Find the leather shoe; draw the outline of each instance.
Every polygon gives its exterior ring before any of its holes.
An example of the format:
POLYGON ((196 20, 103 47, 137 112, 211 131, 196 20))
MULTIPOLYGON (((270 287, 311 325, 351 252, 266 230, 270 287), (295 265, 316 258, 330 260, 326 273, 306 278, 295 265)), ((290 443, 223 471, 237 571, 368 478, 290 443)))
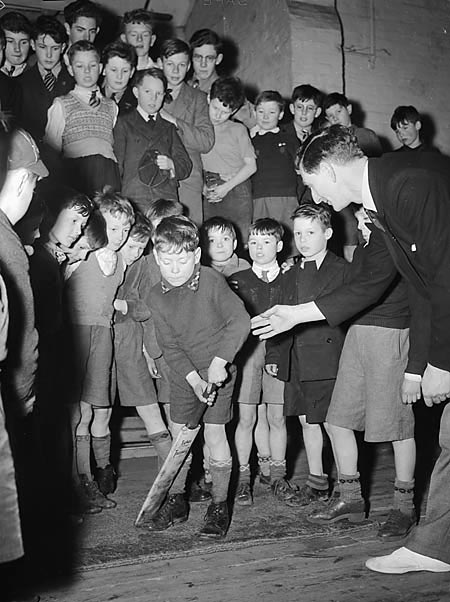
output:
POLYGON ((366 561, 365 566, 372 571, 389 574, 402 574, 417 571, 442 572, 450 572, 450 564, 444 562, 412 551, 405 547, 401 547, 390 554, 385 556, 370 558, 366 561))
POLYGON ((411 514, 406 514, 397 509, 392 509, 389 514, 385 522, 381 526, 377 534, 378 537, 386 541, 398 539, 405 537, 416 523, 417 518, 414 510, 411 514))
POLYGON ((170 494, 157 512, 151 519, 144 521, 142 526, 148 530, 153 531, 162 531, 167 529, 177 523, 185 522, 188 519, 189 509, 182 493, 177 493, 175 494, 170 494))
POLYGON ((212 496, 211 493, 211 484, 203 482, 203 486, 198 482, 194 482, 191 487, 189 498, 189 501, 195 503, 210 501, 212 496))
POLYGON ((363 499, 361 499, 349 502, 339 498, 330 498, 330 503, 324 508, 322 508, 310 514, 307 518, 308 522, 315 524, 329 524, 346 519, 353 523, 362 522, 365 518, 365 503, 363 499))
POLYGON ((226 501, 217 503, 211 502, 207 510, 205 517, 205 525, 200 531, 200 536, 203 537, 220 539, 226 535, 230 522, 227 503, 226 501))

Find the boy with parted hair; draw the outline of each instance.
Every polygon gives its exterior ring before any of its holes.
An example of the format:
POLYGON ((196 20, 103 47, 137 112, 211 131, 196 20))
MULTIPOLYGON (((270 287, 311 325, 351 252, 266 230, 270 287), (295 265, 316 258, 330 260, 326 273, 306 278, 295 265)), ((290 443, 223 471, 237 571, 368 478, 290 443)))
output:
POLYGON ((203 222, 202 193, 203 183, 202 174, 201 153, 207 153, 214 145, 214 130, 209 117, 206 94, 198 89, 193 89, 184 81, 190 66, 190 48, 185 42, 179 39, 174 38, 163 41, 161 48, 159 63, 167 79, 170 92, 166 97, 163 108, 160 112, 160 116, 174 124, 189 155, 193 165, 190 175, 180 183, 179 199, 186 208, 189 216, 198 226, 203 222))
POLYGON ((237 240, 237 235, 233 223, 222 217, 213 217, 204 222, 201 231, 204 241, 204 245, 203 249, 204 255, 204 263, 221 273, 227 278, 238 271, 246 270, 251 267, 247 260, 241 258, 236 254, 237 240))
POLYGON ((313 130, 315 120, 318 119, 322 112, 322 105, 324 97, 323 93, 316 88, 309 84, 303 84, 295 87, 292 93, 291 100, 289 107, 290 111, 293 116, 292 123, 297 137, 302 144, 313 130))
POLYGON ((292 232, 291 215, 298 206, 297 191, 297 176, 295 168, 295 159, 299 144, 294 130, 278 124, 284 115, 284 102, 278 91, 265 90, 259 94, 255 103, 257 124, 251 131, 252 140, 256 155, 257 170, 252 179, 253 205, 253 220, 269 217, 281 223, 285 231, 284 255, 289 257, 295 253, 292 232))
MULTIPOLYGON (((261 482, 271 485, 274 495, 280 500, 292 490, 286 479, 286 447, 287 437, 285 419, 283 415, 283 397, 284 383, 278 379, 276 374, 265 371, 266 343, 250 336, 239 354, 236 362, 242 373, 239 389, 236 393, 239 406, 239 420, 235 434, 235 443, 239 464, 239 482, 236 494, 236 504, 244 506, 253 504, 251 488, 250 456, 254 441, 257 448, 261 482)), ((281 282, 281 270, 277 260, 277 254, 282 250, 284 229, 278 222, 270 218, 261 218, 250 225, 248 239, 248 251, 253 264, 250 269, 233 274, 229 280, 233 289, 245 303, 247 310, 251 316, 257 315, 278 301, 281 282)))
POLYGON ((35 53, 37 61, 35 65, 23 73, 17 80, 22 90, 22 101, 20 117, 20 123, 35 139, 38 143, 42 142, 47 122, 47 113, 55 97, 66 95, 76 84, 62 61, 62 56, 65 51, 68 37, 63 25, 56 18, 42 15, 35 22, 32 33, 31 46, 35 53))
MULTIPOLYGON (((285 500, 290 505, 304 506, 314 501, 327 499, 329 490, 328 476, 323 472, 323 437, 322 426, 325 420, 338 369, 338 364, 345 333, 340 327, 334 328, 325 323, 301 325, 279 340, 269 341, 267 345, 266 362, 267 371, 285 382, 284 401, 284 416, 298 416, 302 430, 309 471, 306 482, 300 490, 285 500)), ((332 291, 344 282, 346 261, 327 250, 328 240, 332 237, 331 214, 326 206, 305 204, 298 208, 293 215, 294 238, 296 246, 302 258, 283 278, 279 303, 290 305, 314 300, 318 294, 332 291)))
POLYGON ((129 84, 136 68, 137 60, 135 49, 129 44, 120 40, 111 43, 106 46, 102 53, 103 76, 102 85, 102 92, 106 98, 110 98, 116 102, 119 108, 119 114, 126 113, 136 106, 137 100, 129 84))
POLYGON ((390 122, 391 128, 395 133, 402 146, 395 150, 397 152, 407 152, 411 151, 420 152, 425 151, 438 152, 438 150, 423 140, 422 135, 422 118, 420 114, 414 106, 411 105, 407 106, 399 106, 395 109, 390 122))
POLYGON ((99 31, 102 20, 102 14, 99 6, 95 3, 88 0, 75 0, 64 7, 64 24, 68 37, 68 44, 69 48, 73 43, 83 40, 93 43, 99 31))
POLYGON ((32 33, 32 26, 29 20, 25 16, 18 12, 10 12, 0 17, 0 27, 4 32, 6 41, 5 52, 5 61, 0 70, 10 77, 16 77, 22 74, 27 68, 27 60, 30 48, 30 41, 32 33))
POLYGON ((256 172, 256 156, 247 129, 242 124, 229 120, 239 108, 245 99, 242 84, 236 77, 218 78, 212 85, 208 100, 209 104, 209 116, 214 128, 215 141, 212 150, 201 155, 204 177, 204 185, 203 214, 206 221, 211 217, 220 216, 233 222, 239 235, 239 243, 245 245, 253 212, 250 177, 256 172))
MULTIPOLYGON (((199 232, 194 222, 182 216, 162 219, 154 235, 154 255, 161 272, 161 281, 151 289, 150 304, 155 324, 158 342, 170 369, 171 381, 170 413, 172 436, 176 437, 182 426, 196 415, 199 405, 211 400, 210 384, 219 386, 214 405, 207 408, 203 418, 205 442, 211 452, 210 469, 212 480, 212 500, 205 517, 205 524, 200 532, 201 536, 218 538, 225 537, 229 524, 227 500, 232 460, 225 429, 232 416, 232 395, 234 384, 235 371, 231 363, 249 333, 249 317, 242 302, 231 290, 222 275, 209 268, 200 265, 199 232)), ((148 525, 150 530, 162 530, 187 519, 188 509, 184 494, 186 478, 190 463, 189 457, 182 467, 170 489, 167 499, 148 525)))
POLYGON ((150 56, 150 49, 154 44, 156 37, 154 33, 154 23, 152 14, 148 11, 144 9, 136 9, 125 13, 122 19, 122 29, 121 40, 129 44, 134 47, 137 57, 137 70, 147 69, 158 66, 150 56))

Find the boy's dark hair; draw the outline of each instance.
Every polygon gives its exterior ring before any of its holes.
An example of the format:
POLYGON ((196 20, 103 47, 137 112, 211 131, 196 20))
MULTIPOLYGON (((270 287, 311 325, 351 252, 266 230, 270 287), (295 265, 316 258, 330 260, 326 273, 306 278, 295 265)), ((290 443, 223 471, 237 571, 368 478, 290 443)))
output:
POLYGON ((102 213, 109 213, 114 216, 123 215, 128 219, 130 226, 134 225, 135 215, 133 207, 130 201, 119 193, 115 191, 112 187, 107 185, 102 190, 95 193, 94 197, 94 201, 102 213))
POLYGON ((126 24, 143 24, 149 26, 152 34, 153 34, 154 25, 154 21, 152 13, 144 9, 136 9, 124 13, 122 20, 122 29, 124 29, 126 24))
POLYGON ((357 139, 351 128, 338 124, 334 124, 308 137, 297 153, 296 162, 297 169, 301 168, 307 173, 313 173, 317 171, 322 160, 332 160, 339 164, 346 164, 365 155, 359 146, 357 139))
POLYGON ((276 238, 277 242, 282 241, 284 234, 284 228, 279 222, 272 218, 259 218, 249 226, 249 235, 272 235, 276 238))
POLYGON ((219 100, 223 105, 229 108, 234 112, 238 110, 243 104, 245 100, 244 88, 239 78, 229 76, 231 77, 221 77, 214 81, 211 87, 210 96, 211 100, 215 98, 219 100))
POLYGON ((62 23, 54 17, 46 15, 40 15, 35 22, 32 33, 32 38, 35 42, 40 35, 49 36, 58 44, 66 44, 68 40, 68 35, 62 23))
POLYGON ((149 207, 144 215, 150 220, 167 218, 165 217, 179 216, 183 215, 183 205, 177 201, 162 199, 164 198, 160 198, 150 203, 149 207))
POLYGON ((218 231, 230 234, 233 240, 237 240, 237 235, 236 230, 234 226, 231 222, 224 218, 219 216, 214 217, 210 218, 203 223, 201 229, 203 233, 207 236, 214 231, 218 231))
POLYGON ((420 114, 414 106, 411 105, 407 106, 399 106, 395 109, 391 119, 390 124, 391 129, 395 131, 400 124, 415 123, 419 121, 421 124, 422 119, 420 114))
POLYGON ((60 185, 55 185, 50 180, 39 182, 36 188, 36 195, 45 205, 49 216, 56 218, 63 209, 74 209, 83 216, 87 217, 92 213, 95 207, 92 201, 84 194, 68 186, 60 185))
POLYGON ((91 42, 87 40, 80 40, 73 43, 70 47, 68 51, 68 58, 70 65, 72 65, 76 52, 87 52, 91 51, 95 53, 100 63, 101 58, 100 54, 96 46, 91 42))
POLYGON ((326 205, 322 204, 304 203, 306 204, 301 205, 296 209, 291 218, 293 220, 300 218, 309 219, 319 221, 323 229, 331 228, 331 211, 326 205))
POLYGON ((120 40, 118 40, 109 44, 103 49, 102 56, 102 63, 105 67, 109 60, 115 57, 118 57, 124 60, 130 64, 131 68, 135 68, 137 64, 137 56, 134 47, 127 43, 120 40))
POLYGON ((6 14, 0 18, 0 27, 5 31, 9 31, 13 33, 25 33, 31 38, 33 29, 30 21, 22 14, 15 11, 13 11, 6 14))
POLYGON ((267 90, 261 92, 257 97, 255 101, 255 107, 262 103, 267 102, 276 102, 282 112, 283 111, 285 104, 281 95, 278 91, 267 90))
POLYGON ((187 252, 194 252, 199 246, 199 231, 196 225, 188 218, 184 216, 171 216, 163 219, 157 227, 153 236, 154 249, 157 251, 176 253, 187 252))
POLYGON ((80 17, 93 18, 96 23, 96 27, 100 27, 102 20, 102 14, 101 10, 97 4, 88 0, 77 0, 64 7, 64 21, 71 27, 80 17))
POLYGON ((163 83, 164 89, 166 93, 168 84, 167 79, 162 70, 156 67, 152 67, 150 68, 141 70, 137 70, 134 75, 132 81, 132 87, 137 87, 141 85, 145 77, 148 76, 158 79, 163 83))
POLYGON ((338 105, 345 108, 350 104, 347 98, 344 94, 336 92, 328 94, 325 98, 323 102, 323 110, 325 111, 334 105, 338 105))
POLYGON ((86 238, 92 251, 94 251, 106 247, 108 242, 106 222, 102 213, 98 208, 95 208, 91 214, 83 231, 83 234, 86 238))
POLYGON ((305 101, 312 100, 317 107, 321 107, 324 99, 324 95, 321 91, 309 84, 304 84, 295 87, 292 93, 291 102, 295 103, 296 100, 305 101))
POLYGON ((217 33, 210 29, 204 29, 196 30, 190 39, 189 44, 192 50, 199 47, 206 45, 210 45, 214 46, 217 55, 222 53, 222 42, 220 38, 217 33))
POLYGON ((148 240, 152 236, 153 232, 153 227, 150 221, 144 214, 137 210, 135 210, 135 221, 129 233, 129 237, 139 241, 144 242, 148 240))
POLYGON ((183 53, 190 57, 190 49, 187 43, 180 39, 176 38, 171 38, 163 41, 160 47, 160 54, 161 58, 168 58, 173 55, 183 53))

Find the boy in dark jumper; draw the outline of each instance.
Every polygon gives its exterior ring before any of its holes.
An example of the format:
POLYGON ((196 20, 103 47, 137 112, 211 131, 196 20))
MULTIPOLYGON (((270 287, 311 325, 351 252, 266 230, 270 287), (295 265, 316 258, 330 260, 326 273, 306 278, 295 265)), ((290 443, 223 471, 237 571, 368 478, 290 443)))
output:
MULTIPOLYGON (((205 403, 204 395, 210 384, 219 385, 214 405, 207 408, 203 418, 205 442, 211 452, 210 465, 212 480, 212 500, 205 517, 205 524, 199 533, 206 537, 225 537, 229 524, 227 499, 232 460, 225 429, 232 416, 232 397, 235 373, 231 363, 249 332, 249 317, 242 302, 231 290, 223 277, 212 269, 200 265, 199 233, 194 223, 186 217, 165 218, 157 227, 154 237, 154 254, 161 271, 161 282, 154 286, 149 296, 158 340, 171 373, 171 391, 170 410, 172 437, 176 437, 183 425, 197 413, 199 403, 205 403)), ((163 530, 177 522, 186 521, 188 509, 184 496, 185 482, 190 463, 188 457, 170 488, 168 498, 147 527, 153 530, 163 530)))
MULTIPOLYGON (((317 500, 328 499, 329 479, 323 471, 322 453, 323 449, 323 435, 322 428, 335 382, 340 354, 345 334, 341 327, 332 328, 326 323, 303 325, 280 339, 267 342, 266 367, 268 372, 286 382, 284 400, 284 416, 298 416, 302 429, 309 470, 309 474, 305 484, 294 496, 286 500, 289 505, 305 505, 317 500)), ((297 209, 293 217, 295 243, 303 258, 283 278, 279 303, 294 305, 298 300, 307 301, 315 299, 319 293, 333 290, 343 283, 346 261, 327 250, 327 241, 332 237, 331 214, 327 207, 320 205, 303 205, 297 209)))
MULTIPOLYGON (((276 377, 265 372, 265 361, 266 343, 250 336, 238 357, 237 364, 242 373, 237 399, 239 406, 239 420, 235 435, 235 442, 239 463, 239 484, 236 495, 236 503, 243 506, 252 504, 250 465, 249 461, 254 439, 257 448, 261 482, 270 483, 274 495, 281 500, 291 489, 286 479, 286 447, 287 439, 285 419, 283 415, 283 403, 284 383, 276 377)), ((283 248, 283 227, 272 218, 263 218, 250 225, 248 243, 250 257, 253 263, 251 269, 234 274, 229 278, 232 287, 245 303, 250 315, 257 315, 274 304, 279 297, 282 275, 276 256, 283 248)))
POLYGON ((410 151, 421 152, 425 151, 434 152, 439 152, 438 150, 425 141, 422 136, 422 118, 420 114, 414 106, 411 105, 407 106, 399 106, 395 109, 390 122, 391 129, 395 132, 398 139, 402 146, 396 149, 395 152, 412 152, 410 151))

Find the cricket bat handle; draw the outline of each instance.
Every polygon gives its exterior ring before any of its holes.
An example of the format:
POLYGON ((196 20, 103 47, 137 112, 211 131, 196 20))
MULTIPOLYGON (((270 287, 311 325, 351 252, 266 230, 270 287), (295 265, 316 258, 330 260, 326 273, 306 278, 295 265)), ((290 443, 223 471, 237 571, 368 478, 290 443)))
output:
MULTIPOLYGON (((196 429, 201 421, 203 415, 206 411, 208 407, 211 407, 206 403, 200 402, 196 412, 188 422, 187 421, 186 427, 191 430, 196 429)), ((205 399, 210 395, 218 390, 218 385, 214 383, 208 385, 208 386, 205 390, 205 399)))

